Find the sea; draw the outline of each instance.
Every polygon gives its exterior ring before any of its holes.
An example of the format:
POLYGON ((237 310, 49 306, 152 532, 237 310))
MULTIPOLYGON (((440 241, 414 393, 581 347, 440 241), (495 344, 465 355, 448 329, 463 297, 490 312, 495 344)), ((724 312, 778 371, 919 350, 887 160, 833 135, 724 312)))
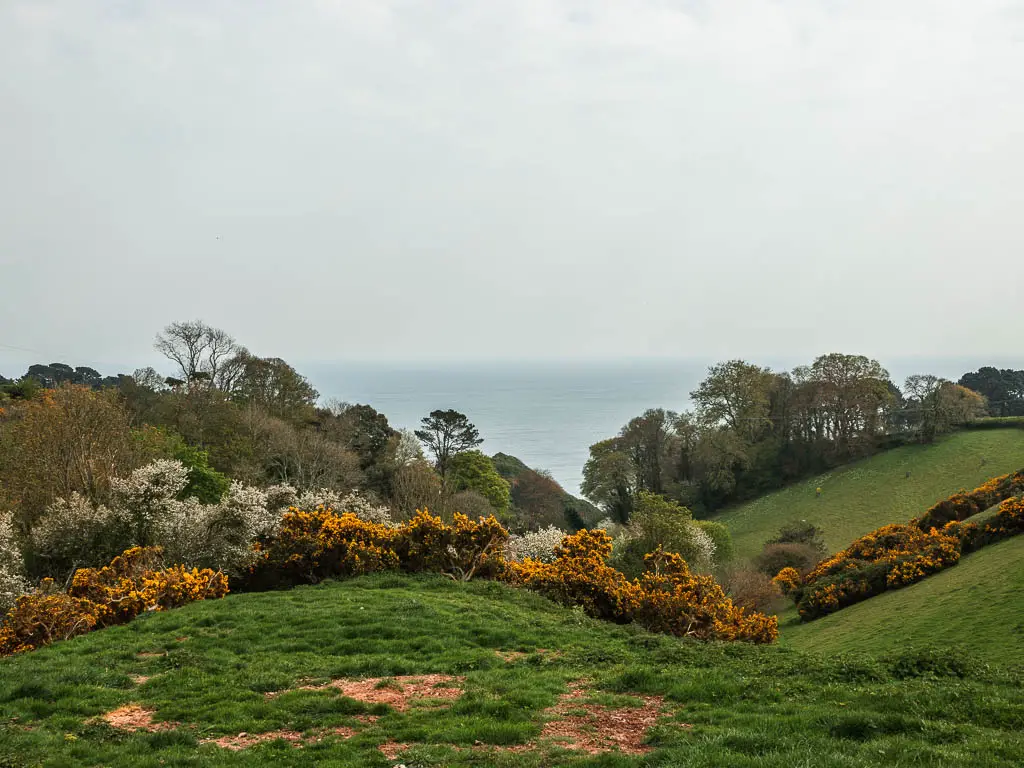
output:
MULTIPOLYGON (((351 403, 367 403, 386 415, 392 427, 414 429, 431 410, 453 408, 465 414, 477 426, 484 441, 480 449, 490 454, 501 452, 514 455, 534 469, 547 470, 569 493, 578 494, 590 444, 615 435, 628 420, 652 407, 680 411, 691 407, 690 395, 707 373, 710 360, 689 359, 685 360, 626 360, 610 362, 524 362, 406 363, 354 362, 306 363, 297 366, 319 390, 322 400, 335 399, 351 403)), ((930 373, 954 380, 983 365, 1023 368, 1024 360, 907 357, 881 361, 897 384, 914 373, 930 373)), ((776 370, 787 370, 809 361, 779 359, 760 362, 776 370)))

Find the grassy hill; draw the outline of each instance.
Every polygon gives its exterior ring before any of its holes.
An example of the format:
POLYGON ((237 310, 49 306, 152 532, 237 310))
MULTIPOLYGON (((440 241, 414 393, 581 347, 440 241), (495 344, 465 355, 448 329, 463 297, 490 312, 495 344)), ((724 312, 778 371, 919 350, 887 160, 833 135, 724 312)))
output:
POLYGON ((959 432, 949 436, 932 445, 901 447, 840 468, 723 512, 713 519, 728 525, 732 534, 737 557, 744 558, 757 554, 766 539, 770 538, 784 523, 796 519, 807 520, 822 528, 830 551, 838 551, 860 536, 884 524, 905 521, 919 514, 937 501, 962 488, 974 488, 989 478, 1024 467, 1024 429, 959 432), (820 499, 815 492, 817 486, 823 490, 820 499))
POLYGON ((1024 664, 1024 535, 985 548, 965 557, 958 565, 901 590, 887 592, 833 614, 802 625, 793 609, 780 618, 783 644, 796 648, 829 653, 859 651, 873 653, 886 652, 913 644, 959 645, 994 662, 1024 664))
POLYGON ((495 583, 457 584, 444 579, 383 575, 283 592, 240 595, 157 614, 0 662, 0 766, 17 766, 375 766, 746 766, 771 767, 908 765, 953 766, 1016 766, 1024 762, 1024 697, 1018 676, 996 669, 971 671, 945 656, 915 656, 899 664, 858 657, 833 658, 777 647, 705 645, 594 621, 531 594, 495 583))

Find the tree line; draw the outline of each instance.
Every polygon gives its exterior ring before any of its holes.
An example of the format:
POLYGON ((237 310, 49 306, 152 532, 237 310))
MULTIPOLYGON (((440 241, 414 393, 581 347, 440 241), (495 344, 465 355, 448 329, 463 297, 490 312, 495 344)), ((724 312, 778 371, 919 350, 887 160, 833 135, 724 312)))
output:
POLYGON ((963 375, 958 383, 928 374, 909 376, 900 389, 878 361, 862 356, 833 353, 820 356, 811 363, 782 373, 738 359, 710 366, 707 376, 691 394, 693 409, 679 413, 657 407, 630 420, 616 435, 593 444, 583 472, 582 492, 618 521, 627 522, 639 492, 660 494, 705 515, 725 506, 888 447, 912 441, 929 442, 944 433, 986 415, 1024 415, 1024 371, 985 369, 963 375))
POLYGON ((524 466, 502 463, 504 474, 479 448, 483 438, 465 415, 453 410, 435 410, 424 418, 416 431, 395 429, 384 415, 369 405, 321 400, 312 384, 282 358, 257 356, 226 332, 198 321, 172 323, 156 336, 155 347, 171 365, 170 375, 142 367, 130 375, 104 376, 90 368, 57 363, 32 365, 19 380, 0 380, 0 508, 13 510, 21 530, 27 530, 52 501, 77 493, 102 504, 113 480, 157 458, 173 458, 189 467, 189 484, 184 494, 216 504, 232 480, 259 487, 285 483, 301 491, 327 489, 343 493, 358 490, 402 519, 425 507, 447 516, 456 510, 472 516, 493 513, 514 528, 582 524, 579 510, 597 510, 568 496, 553 480, 524 466))

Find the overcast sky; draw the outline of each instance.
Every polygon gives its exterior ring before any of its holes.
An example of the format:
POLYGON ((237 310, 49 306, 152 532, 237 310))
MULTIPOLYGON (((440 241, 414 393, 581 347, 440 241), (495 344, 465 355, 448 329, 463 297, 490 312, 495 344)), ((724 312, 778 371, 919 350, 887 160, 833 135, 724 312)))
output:
POLYGON ((0 15, 0 346, 0 373, 14 374, 24 360, 152 362, 152 336, 170 320, 202 318, 231 332, 255 352, 298 361, 655 356, 767 358, 844 351, 879 356, 1024 354, 1024 2, 1001 0, 294 0, 287 2, 2 0, 0 15))

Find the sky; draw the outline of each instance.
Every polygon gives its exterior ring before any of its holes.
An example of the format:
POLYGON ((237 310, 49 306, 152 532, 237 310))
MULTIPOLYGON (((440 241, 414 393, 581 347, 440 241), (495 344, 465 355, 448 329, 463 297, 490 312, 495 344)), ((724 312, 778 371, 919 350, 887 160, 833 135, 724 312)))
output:
POLYGON ((229 331, 254 352, 294 361, 680 358, 804 358, 831 350, 885 357, 912 355, 1024 356, 1024 2, 1005 0, 360 0, 106 0, 3 0, 0 4, 0 373, 17 374, 28 361, 55 360, 96 365, 154 362, 153 337, 168 322, 198 318, 229 331))

